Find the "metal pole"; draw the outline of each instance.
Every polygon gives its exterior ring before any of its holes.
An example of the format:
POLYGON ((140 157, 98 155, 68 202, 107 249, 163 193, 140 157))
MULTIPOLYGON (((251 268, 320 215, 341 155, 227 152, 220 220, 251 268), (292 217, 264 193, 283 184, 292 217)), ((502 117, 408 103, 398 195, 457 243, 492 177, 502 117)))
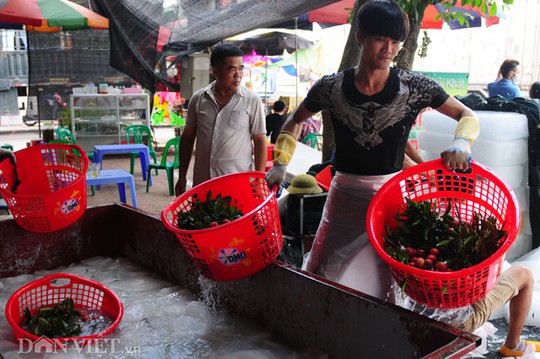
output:
POLYGON ((298 37, 297 33, 298 21, 298 17, 295 17, 295 51, 294 53, 295 57, 296 77, 296 81, 295 85, 296 91, 296 98, 295 107, 298 107, 298 78, 299 74, 298 67, 298 58, 297 54, 298 48, 298 37))
POLYGON ((265 64, 265 115, 268 115, 268 50, 266 47, 265 64))
MULTIPOLYGON (((30 82, 32 78, 31 77, 31 70, 30 53, 33 49, 33 51, 40 51, 36 47, 37 45, 36 34, 35 30, 30 32, 25 28, 27 40, 27 50, 28 72, 28 94, 30 94, 30 88, 32 85, 30 82), (30 37, 29 33, 32 33, 32 48, 30 45, 30 37)), ((41 115, 40 101, 42 96, 42 91, 40 91, 37 83, 34 83, 33 86, 35 86, 36 102, 37 111, 38 127, 38 136, 41 140, 42 136, 41 115)))

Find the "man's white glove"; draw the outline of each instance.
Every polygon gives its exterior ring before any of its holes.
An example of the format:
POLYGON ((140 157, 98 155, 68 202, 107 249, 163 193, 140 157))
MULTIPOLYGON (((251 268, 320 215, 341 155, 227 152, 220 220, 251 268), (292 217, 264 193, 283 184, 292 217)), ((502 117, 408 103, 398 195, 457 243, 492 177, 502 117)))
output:
POLYGON ((460 170, 464 171, 468 169, 470 164, 471 148, 471 144, 469 140, 464 138, 456 138, 450 146, 446 150, 441 153, 442 158, 446 167, 453 170, 460 170))
POLYGON ((268 185, 270 189, 274 189, 274 186, 277 186, 276 196, 279 197, 282 191, 282 186, 286 176, 287 165, 283 163, 279 162, 275 162, 272 167, 267 173, 265 178, 268 185))

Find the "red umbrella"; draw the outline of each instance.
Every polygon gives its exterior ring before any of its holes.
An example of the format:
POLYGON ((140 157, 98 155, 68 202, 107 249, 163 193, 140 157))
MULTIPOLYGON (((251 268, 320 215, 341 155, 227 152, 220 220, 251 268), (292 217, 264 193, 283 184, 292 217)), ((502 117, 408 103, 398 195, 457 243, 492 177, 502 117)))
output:
MULTIPOLYGON (((459 12, 464 14, 468 19, 469 23, 464 22, 462 25, 458 20, 450 20, 448 24, 451 29, 458 29, 474 27, 482 27, 482 18, 485 18, 485 23, 488 27, 497 23, 498 25, 501 14, 497 16, 486 16, 480 8, 467 5, 461 5, 461 1, 458 1, 457 6, 453 7, 448 10, 450 12, 459 12)), ((442 29, 444 19, 439 15, 447 11, 447 7, 440 4, 429 4, 424 12, 424 16, 421 27, 423 29, 442 29)))
POLYGON ((308 15, 309 21, 313 23, 313 22, 330 24, 345 24, 349 22, 348 17, 354 6, 356 0, 341 0, 326 6, 309 12, 308 15))
MULTIPOLYGON (((313 22, 333 24, 345 24, 349 22, 348 17, 354 6, 355 0, 341 0, 324 7, 308 12, 309 21, 313 22)), ((460 0, 456 7, 451 7, 450 12, 459 12, 469 15, 469 24, 460 24, 458 20, 451 20, 448 24, 451 29, 457 29, 471 27, 478 27, 482 26, 482 18, 485 18, 486 26, 490 26, 498 23, 503 14, 496 14, 499 16, 487 16, 482 12, 480 8, 467 5, 461 5, 460 0)), ((441 29, 444 21, 439 15, 448 9, 444 5, 438 4, 431 4, 426 7, 421 28, 426 29, 441 29)))
POLYGON ((108 19, 82 6, 67 0, 0 0, 0 22, 26 25, 28 30, 49 32, 52 31, 69 30, 90 29, 108 29, 109 25, 108 19))
POLYGON ((279 28, 313 30, 312 24, 316 22, 324 28, 331 26, 345 24, 349 23, 348 18, 355 4, 355 0, 342 0, 331 3, 332 4, 316 9, 303 14, 297 17, 271 26, 273 28, 279 28))

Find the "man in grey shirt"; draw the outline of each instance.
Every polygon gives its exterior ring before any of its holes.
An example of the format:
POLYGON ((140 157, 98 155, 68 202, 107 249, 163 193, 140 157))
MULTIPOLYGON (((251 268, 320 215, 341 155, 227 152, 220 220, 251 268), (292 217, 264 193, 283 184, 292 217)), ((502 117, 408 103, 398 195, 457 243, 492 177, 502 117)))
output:
POLYGON ((258 96, 241 85, 244 67, 242 51, 234 45, 225 44, 214 47, 210 60, 212 71, 216 78, 210 85, 195 92, 189 102, 186 125, 181 137, 179 178, 175 190, 177 196, 186 191, 186 177, 193 150, 195 139, 197 140, 193 178, 193 187, 212 178, 227 174, 252 170, 264 171, 267 159, 265 119, 261 101, 258 96))

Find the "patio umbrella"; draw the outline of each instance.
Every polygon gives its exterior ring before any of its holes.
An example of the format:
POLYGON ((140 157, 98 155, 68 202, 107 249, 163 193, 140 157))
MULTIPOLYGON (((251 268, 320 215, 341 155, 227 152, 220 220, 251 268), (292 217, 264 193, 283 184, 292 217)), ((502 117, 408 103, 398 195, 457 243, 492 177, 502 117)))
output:
POLYGON ((307 30, 313 30, 312 24, 316 22, 323 28, 325 28, 337 25, 347 24, 349 15, 353 8, 356 0, 339 0, 329 5, 310 11, 299 16, 295 19, 284 21, 272 26, 274 28, 284 28, 291 29, 295 28, 307 30))
MULTIPOLYGON (((307 15, 308 22, 312 23, 314 22, 326 24, 344 24, 348 23, 348 18, 356 0, 341 0, 324 7, 308 12, 307 15)), ((460 12, 469 15, 469 27, 466 23, 462 24, 457 20, 451 20, 448 24, 451 29, 458 29, 470 27, 482 27, 482 16, 485 20, 486 26, 490 26, 498 23, 500 18, 505 16, 501 13, 498 13, 497 16, 487 16, 482 12, 480 8, 467 5, 461 5, 460 0, 456 6, 451 8, 450 12, 460 12)), ((441 29, 443 25, 444 21, 439 15, 448 9, 444 5, 438 4, 431 4, 426 7, 421 29, 441 29)))
POLYGON ((231 43, 237 46, 247 54, 251 54, 254 51, 259 54, 270 56, 282 55, 284 51, 292 53, 299 49, 311 48, 315 44, 311 31, 299 30, 275 29, 258 29, 228 38, 223 41, 226 43, 231 43))
MULTIPOLYGON (((307 49, 312 47, 315 43, 312 32, 306 30, 268 29, 257 29, 246 33, 234 36, 224 40, 225 43, 231 43, 237 46, 244 51, 244 53, 250 54, 254 51, 267 56, 272 56, 281 55, 285 51, 292 53, 300 49, 307 49)), ((266 102, 267 92, 265 89, 265 100, 266 102)), ((298 85, 297 83, 296 90, 298 92, 298 85)), ((296 97, 298 100, 298 94, 297 92, 296 97)), ((295 80, 298 82, 298 76, 295 80)))
POLYGON ((341 0, 326 6, 309 12, 308 17, 309 21, 313 23, 314 22, 326 24, 347 24, 349 15, 353 8, 356 0, 341 0))
POLYGON ((0 22, 26 25, 27 29, 31 31, 43 31, 48 32, 66 30, 95 29, 108 29, 109 25, 108 19, 82 6, 67 0, 0 0, 0 22))
POLYGON ((467 5, 461 5, 461 1, 458 1, 457 6, 453 7, 448 10, 446 6, 439 4, 429 4, 424 12, 424 16, 421 27, 423 29, 442 29, 444 21, 440 15, 446 11, 453 12, 458 12, 464 14, 467 18, 469 23, 464 22, 462 25, 458 20, 451 20, 447 23, 451 29, 458 29, 476 27, 482 27, 482 18, 485 18, 485 23, 487 27, 499 23, 500 17, 504 17, 502 13, 498 13, 497 16, 486 16, 480 8, 467 5))
MULTIPOLYGON (((11 28, 15 25, 25 25, 27 30, 38 32, 55 32, 67 30, 100 29, 108 29, 109 25, 108 19, 82 6, 67 0, 0 0, 0 23, 6 27, 11 28)), ((41 137, 41 122, 38 117, 38 132, 41 137)))
MULTIPOLYGON (((314 49, 300 49, 293 53, 289 58, 285 59, 275 62, 268 67, 273 68, 293 66, 296 68, 299 62, 310 67, 311 68, 315 68, 317 64, 318 60, 318 51, 314 49)), ((293 74, 295 77, 296 73, 296 69, 293 74)))

